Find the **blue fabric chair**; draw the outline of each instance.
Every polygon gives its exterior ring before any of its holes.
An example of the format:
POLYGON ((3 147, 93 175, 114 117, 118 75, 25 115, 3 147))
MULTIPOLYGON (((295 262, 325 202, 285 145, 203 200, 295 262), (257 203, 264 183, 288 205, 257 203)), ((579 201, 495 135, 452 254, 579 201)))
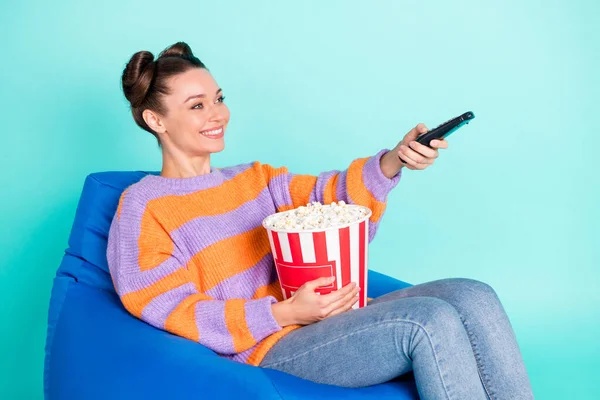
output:
MULTIPOLYGON (((368 398, 389 399, 418 399, 413 378, 410 374, 382 384, 355 389, 319 384, 278 371, 237 363, 221 357, 202 345, 155 328, 132 316, 124 308, 114 290, 107 266, 106 251, 108 230, 122 191, 148 174, 157 172, 130 171, 126 172, 105 172, 90 174, 85 181, 65 255, 55 277, 49 307, 44 374, 44 391, 46 399, 192 399, 207 398, 230 399, 364 399, 368 398)), ((374 271, 369 271, 369 297, 375 297, 410 285, 374 271)))

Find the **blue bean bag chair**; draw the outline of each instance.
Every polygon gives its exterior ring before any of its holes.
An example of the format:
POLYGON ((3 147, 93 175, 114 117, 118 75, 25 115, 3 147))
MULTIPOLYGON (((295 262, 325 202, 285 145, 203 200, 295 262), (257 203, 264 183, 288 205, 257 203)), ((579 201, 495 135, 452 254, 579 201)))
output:
MULTIPOLYGON (((200 344, 153 327, 129 314, 122 305, 113 287, 107 264, 106 253, 108 231, 122 191, 149 173, 158 172, 127 171, 93 173, 86 178, 65 255, 54 279, 49 308, 44 371, 44 391, 46 399, 66 400, 119 399, 326 399, 418 399, 413 377, 409 374, 385 383, 363 388, 346 388, 315 383, 278 371, 239 363, 220 357, 216 353, 200 344)), ((369 297, 375 297, 410 285, 374 271, 369 271, 369 297)))

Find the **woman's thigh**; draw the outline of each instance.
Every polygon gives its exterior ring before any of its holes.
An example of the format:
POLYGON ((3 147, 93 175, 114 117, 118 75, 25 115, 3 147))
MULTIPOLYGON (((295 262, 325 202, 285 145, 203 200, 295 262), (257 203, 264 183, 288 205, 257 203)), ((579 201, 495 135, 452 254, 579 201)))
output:
POLYGON ((422 296, 439 298, 458 308, 460 312, 465 305, 473 307, 483 303, 488 307, 494 303, 499 304, 495 291, 487 284, 477 280, 462 278, 448 278, 428 282, 397 290, 375 298, 368 303, 370 305, 401 298, 422 296))
MULTIPOLYGON (((432 387, 424 390, 445 391, 444 380, 458 370, 466 377, 474 377, 473 391, 481 391, 472 351, 466 334, 455 309, 447 303, 439 299, 427 297, 411 297, 393 301, 370 304, 364 308, 348 311, 293 331, 277 342, 261 362, 260 367, 276 369, 316 382, 348 387, 368 386, 388 381, 413 370, 413 358, 415 375, 422 382, 428 382, 432 387)), ((457 379, 457 386, 464 384, 465 379, 457 379)))

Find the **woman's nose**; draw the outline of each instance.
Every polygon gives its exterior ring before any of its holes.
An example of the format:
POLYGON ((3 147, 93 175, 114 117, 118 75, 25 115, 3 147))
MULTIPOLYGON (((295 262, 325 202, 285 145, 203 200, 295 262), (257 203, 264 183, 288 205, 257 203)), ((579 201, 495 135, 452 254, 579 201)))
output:
POLYGON ((224 111, 217 108, 214 108, 211 116, 211 120, 216 121, 224 121, 226 118, 226 114, 224 111))

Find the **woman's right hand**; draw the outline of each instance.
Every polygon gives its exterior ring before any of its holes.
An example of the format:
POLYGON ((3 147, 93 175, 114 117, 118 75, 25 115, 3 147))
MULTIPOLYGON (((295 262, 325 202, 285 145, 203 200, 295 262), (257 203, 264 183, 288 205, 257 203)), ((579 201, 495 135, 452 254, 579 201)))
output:
POLYGON ((293 324, 308 325, 349 310, 359 299, 358 295, 360 288, 353 282, 339 289, 323 295, 316 293, 315 289, 319 287, 331 284, 335 279, 334 277, 324 278, 308 281, 297 290, 291 298, 284 301, 288 303, 289 316, 293 324))

